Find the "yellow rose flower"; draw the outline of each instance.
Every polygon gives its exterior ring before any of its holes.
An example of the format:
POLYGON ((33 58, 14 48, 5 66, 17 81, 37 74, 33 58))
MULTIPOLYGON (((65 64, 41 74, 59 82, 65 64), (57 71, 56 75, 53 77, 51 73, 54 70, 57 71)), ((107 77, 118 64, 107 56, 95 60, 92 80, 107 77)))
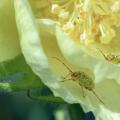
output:
POLYGON ((76 1, 70 0, 69 1, 65 0, 61 1, 57 0, 45 0, 44 2, 41 0, 31 1, 23 0, 14 0, 15 15, 17 27, 19 34, 19 38, 20 42, 21 50, 28 64, 36 75, 40 77, 44 83, 46 85, 52 90, 55 96, 59 96, 69 103, 80 103, 85 111, 93 111, 96 117, 96 120, 120 120, 120 108, 119 101, 120 97, 119 93, 120 89, 119 85, 120 83, 120 76, 119 72, 120 68, 118 63, 113 58, 113 61, 106 60, 104 55, 108 54, 109 51, 117 56, 119 52, 119 22, 120 2, 113 0, 108 1, 108 0, 103 1, 103 0, 96 1, 86 0, 84 2, 75 0, 76 1), (74 71, 82 71, 92 78, 94 82, 95 88, 94 90, 99 98, 104 102, 104 106, 91 91, 85 89, 85 99, 83 96, 81 86, 77 82, 71 81, 61 82, 63 76, 67 75, 69 71, 57 61, 51 57, 56 57, 63 61, 74 71), (98 25, 97 20, 101 16, 101 20, 98 25), (91 25, 91 18, 94 21, 91 25), (73 21, 70 23, 69 19, 73 21), (95 15, 98 14, 99 16, 95 15), (111 8, 108 7, 111 6, 111 8), (81 22, 84 21, 84 23, 81 22))

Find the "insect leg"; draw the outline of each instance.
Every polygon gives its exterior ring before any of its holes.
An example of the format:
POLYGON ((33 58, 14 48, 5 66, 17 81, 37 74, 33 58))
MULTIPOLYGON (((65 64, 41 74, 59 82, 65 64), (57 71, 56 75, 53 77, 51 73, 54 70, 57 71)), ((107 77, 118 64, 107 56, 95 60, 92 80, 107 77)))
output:
POLYGON ((92 90, 92 92, 101 103, 104 104, 104 103, 98 96, 95 91, 92 90))
POLYGON ((79 83, 80 86, 82 90, 82 94, 84 98, 85 96, 84 87, 80 85, 82 84, 79 83))
POLYGON ((83 97, 85 97, 84 87, 81 86, 83 97))
POLYGON ((104 54, 102 50, 99 49, 100 52, 107 61, 108 59, 108 57, 104 54))
POLYGON ((57 60, 63 64, 69 71, 71 73, 73 73, 73 71, 63 62, 58 58, 56 57, 51 57, 57 60))
POLYGON ((72 74, 70 73, 68 74, 64 77, 62 78, 66 79, 72 74))
POLYGON ((68 74, 64 77, 61 78, 65 80, 63 80, 59 82, 64 82, 68 80, 73 80, 71 78, 67 78, 72 74, 70 73, 68 74))

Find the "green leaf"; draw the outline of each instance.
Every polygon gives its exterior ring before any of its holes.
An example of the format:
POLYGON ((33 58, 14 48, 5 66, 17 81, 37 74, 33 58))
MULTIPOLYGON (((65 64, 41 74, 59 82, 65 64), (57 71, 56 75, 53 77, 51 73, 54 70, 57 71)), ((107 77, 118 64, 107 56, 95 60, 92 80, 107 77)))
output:
POLYGON ((63 104, 67 104, 65 101, 58 97, 55 97, 51 95, 47 96, 37 96, 31 95, 30 90, 28 90, 27 93, 27 95, 30 99, 39 101, 42 102, 40 101, 45 102, 52 103, 63 104))
POLYGON ((35 88, 39 88, 43 86, 43 84, 40 79, 40 78, 37 77, 32 71, 26 63, 23 56, 21 55, 18 56, 11 60, 0 63, 0 89, 9 90, 9 91, 14 90, 23 90, 35 88))

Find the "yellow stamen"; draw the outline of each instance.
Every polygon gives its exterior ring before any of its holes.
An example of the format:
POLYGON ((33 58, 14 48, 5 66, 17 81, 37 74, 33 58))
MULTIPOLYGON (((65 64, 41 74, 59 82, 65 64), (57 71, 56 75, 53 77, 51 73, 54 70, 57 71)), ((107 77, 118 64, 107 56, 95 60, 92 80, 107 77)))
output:
MULTIPOLYGON (((118 0, 61 0, 51 0, 53 4, 57 4, 57 6, 59 6, 59 11, 56 12, 58 17, 58 19, 57 19, 63 27, 63 29, 68 35, 73 37, 75 39, 77 39, 81 41, 81 43, 87 43, 98 42, 98 41, 103 44, 110 44, 108 43, 112 41, 115 36, 115 27, 116 27, 120 26, 120 20, 119 22, 120 16, 120 1, 118 0), (75 36, 74 35, 74 33, 76 33, 75 36)), ((58 9, 58 7, 56 8, 58 9)))

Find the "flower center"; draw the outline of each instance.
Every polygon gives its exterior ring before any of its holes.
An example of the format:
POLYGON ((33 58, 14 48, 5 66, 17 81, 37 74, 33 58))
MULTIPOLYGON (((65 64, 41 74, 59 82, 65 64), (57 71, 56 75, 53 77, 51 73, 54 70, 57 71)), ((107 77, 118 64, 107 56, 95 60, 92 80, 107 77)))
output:
POLYGON ((58 21, 62 27, 65 32, 71 37, 75 39, 81 41, 79 42, 87 44, 95 42, 99 42, 103 44, 107 44, 111 42, 111 41, 116 35, 115 28, 120 26, 120 1, 118 0, 51 0, 51 10, 52 14, 56 15, 56 21, 58 21))

